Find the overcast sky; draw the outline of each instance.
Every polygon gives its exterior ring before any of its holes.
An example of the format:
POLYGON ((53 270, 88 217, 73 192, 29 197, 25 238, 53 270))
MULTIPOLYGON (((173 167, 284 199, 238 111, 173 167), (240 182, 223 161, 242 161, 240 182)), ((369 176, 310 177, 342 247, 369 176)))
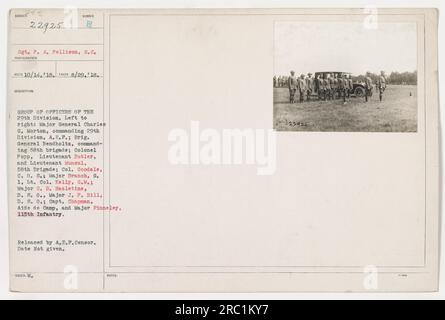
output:
POLYGON ((404 72, 417 70, 417 34, 415 23, 379 23, 378 29, 373 30, 365 29, 362 22, 275 22, 274 62, 275 74, 280 75, 288 75, 290 70, 295 70, 297 75, 311 73, 318 71, 338 71, 351 72, 355 75, 363 74, 367 71, 378 73, 383 69, 388 75, 393 71, 404 72))

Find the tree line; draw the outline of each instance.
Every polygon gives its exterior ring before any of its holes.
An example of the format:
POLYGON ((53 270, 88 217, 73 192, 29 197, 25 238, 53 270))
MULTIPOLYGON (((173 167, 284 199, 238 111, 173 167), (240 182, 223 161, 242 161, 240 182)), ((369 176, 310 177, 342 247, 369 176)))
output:
MULTIPOLYGON (((413 71, 415 72, 393 72, 388 76, 386 76, 387 80, 389 84, 394 84, 399 85, 403 84, 412 85, 416 85, 417 83, 417 71, 413 71)), ((354 76, 354 81, 357 82, 364 82, 365 80, 366 75, 359 75, 355 77, 354 76)), ((371 72, 370 77, 374 83, 378 81, 379 75, 371 72)))

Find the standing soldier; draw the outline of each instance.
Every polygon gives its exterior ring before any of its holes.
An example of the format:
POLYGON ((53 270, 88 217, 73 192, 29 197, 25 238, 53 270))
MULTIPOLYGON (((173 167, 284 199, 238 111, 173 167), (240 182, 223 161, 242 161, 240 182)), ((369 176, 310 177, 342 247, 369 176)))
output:
POLYGON ((324 74, 323 80, 324 96, 324 101, 329 100, 330 100, 330 93, 331 87, 330 85, 329 74, 324 74))
POLYGON ((379 98, 381 102, 383 98, 383 92, 385 91, 386 87, 386 80, 384 71, 381 71, 381 74, 378 80, 377 84, 379 91, 379 98))
POLYGON ((317 85, 318 95, 318 99, 321 100, 323 99, 324 91, 323 79, 322 79, 320 74, 318 74, 317 77, 316 81, 317 85))
POLYGON ((325 102, 327 98, 329 101, 331 98, 331 87, 330 74, 326 74, 325 73, 323 82, 325 93, 325 100, 324 98, 325 102))
POLYGON ((370 97, 372 95, 373 85, 372 80, 370 76, 371 75, 370 72, 368 72, 366 73, 365 82, 365 90, 366 88, 365 96, 365 100, 367 103, 368 99, 368 95, 370 97))
POLYGON ((347 80, 348 85, 347 94, 348 100, 350 97, 350 95, 353 89, 353 82, 351 74, 349 74, 347 80))
POLYGON ((307 101, 309 101, 312 94, 315 88, 314 78, 313 80, 312 75, 312 73, 308 73, 308 77, 306 79, 307 98, 307 101))
POLYGON ((294 71, 290 71, 290 75, 291 74, 288 79, 288 84, 290 99, 290 103, 294 103, 295 101, 295 94, 298 86, 297 82, 297 78, 295 77, 295 73, 294 71))
POLYGON ((337 96, 337 92, 339 91, 339 81, 338 77, 336 73, 334 73, 332 78, 330 78, 331 80, 331 93, 332 99, 334 99, 335 100, 337 96))
POLYGON ((346 104, 346 92, 348 84, 347 83, 346 74, 343 74, 340 79, 338 79, 339 96, 342 97, 343 97, 343 103, 346 104))
POLYGON ((277 87, 277 79, 276 74, 273 78, 273 87, 277 87))
POLYGON ((334 88, 334 75, 330 73, 328 74, 329 88, 329 99, 334 99, 334 94, 333 96, 334 88))
POLYGON ((306 83, 305 76, 306 75, 302 74, 301 75, 297 82, 298 82, 299 96, 299 100, 301 104, 304 100, 304 95, 306 92, 306 83))

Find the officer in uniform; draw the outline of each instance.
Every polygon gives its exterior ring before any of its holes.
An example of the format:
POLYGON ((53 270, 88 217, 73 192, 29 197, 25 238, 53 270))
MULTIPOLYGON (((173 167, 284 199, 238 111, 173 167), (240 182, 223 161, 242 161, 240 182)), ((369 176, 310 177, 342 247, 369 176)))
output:
POLYGON ((314 78, 312 78, 312 73, 308 73, 307 75, 306 82, 307 101, 310 101, 311 96, 315 88, 314 78))
POLYGON ((381 102, 383 98, 383 94, 386 88, 386 79, 384 71, 381 71, 381 74, 377 82, 377 84, 379 91, 379 96, 380 102, 381 102))
POLYGON ((343 103, 346 104, 346 98, 347 82, 346 76, 344 73, 340 79, 338 79, 338 83, 339 95, 341 97, 343 97, 343 103))
POLYGON ((325 94, 324 96, 324 100, 330 100, 331 96, 331 87, 329 74, 325 74, 324 77, 323 82, 325 94))
POLYGON ((299 93, 299 99, 300 103, 304 102, 304 96, 306 93, 307 88, 306 85, 305 75, 303 74, 301 74, 297 81, 298 85, 299 93))
POLYGON ((295 73, 294 71, 290 71, 290 75, 291 74, 288 79, 288 84, 290 100, 290 103, 294 103, 295 101, 295 94, 298 86, 297 82, 297 78, 295 77, 295 73))
POLYGON ((318 74, 317 77, 316 81, 317 85, 318 95, 318 99, 321 100, 324 98, 324 90, 323 79, 322 79, 320 74, 318 74))
POLYGON ((339 93, 339 80, 337 75, 336 73, 332 75, 334 76, 330 78, 331 82, 331 95, 334 100, 337 98, 337 93, 339 93))
POLYGON ((371 78, 370 75, 371 75, 370 72, 368 72, 366 73, 365 82, 365 91, 366 89, 365 96, 365 100, 367 103, 368 99, 368 95, 370 97, 372 94, 373 87, 373 83, 371 78))
POLYGON ((332 74, 328 74, 329 86, 329 99, 334 99, 334 75, 332 74))
POLYGON ((347 94, 348 100, 350 97, 350 95, 353 89, 353 82, 352 77, 349 73, 347 80, 348 85, 347 94))

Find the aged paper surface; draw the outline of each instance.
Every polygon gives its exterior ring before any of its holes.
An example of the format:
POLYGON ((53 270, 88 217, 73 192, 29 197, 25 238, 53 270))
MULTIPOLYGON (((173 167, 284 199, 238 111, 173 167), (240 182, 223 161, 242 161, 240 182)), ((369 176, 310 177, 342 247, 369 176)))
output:
POLYGON ((437 12, 433 9, 390 9, 120 10, 13 9, 9 18, 8 118, 10 261, 10 289, 21 292, 154 292, 419 291, 436 291, 438 282, 439 194, 437 35, 437 12))

